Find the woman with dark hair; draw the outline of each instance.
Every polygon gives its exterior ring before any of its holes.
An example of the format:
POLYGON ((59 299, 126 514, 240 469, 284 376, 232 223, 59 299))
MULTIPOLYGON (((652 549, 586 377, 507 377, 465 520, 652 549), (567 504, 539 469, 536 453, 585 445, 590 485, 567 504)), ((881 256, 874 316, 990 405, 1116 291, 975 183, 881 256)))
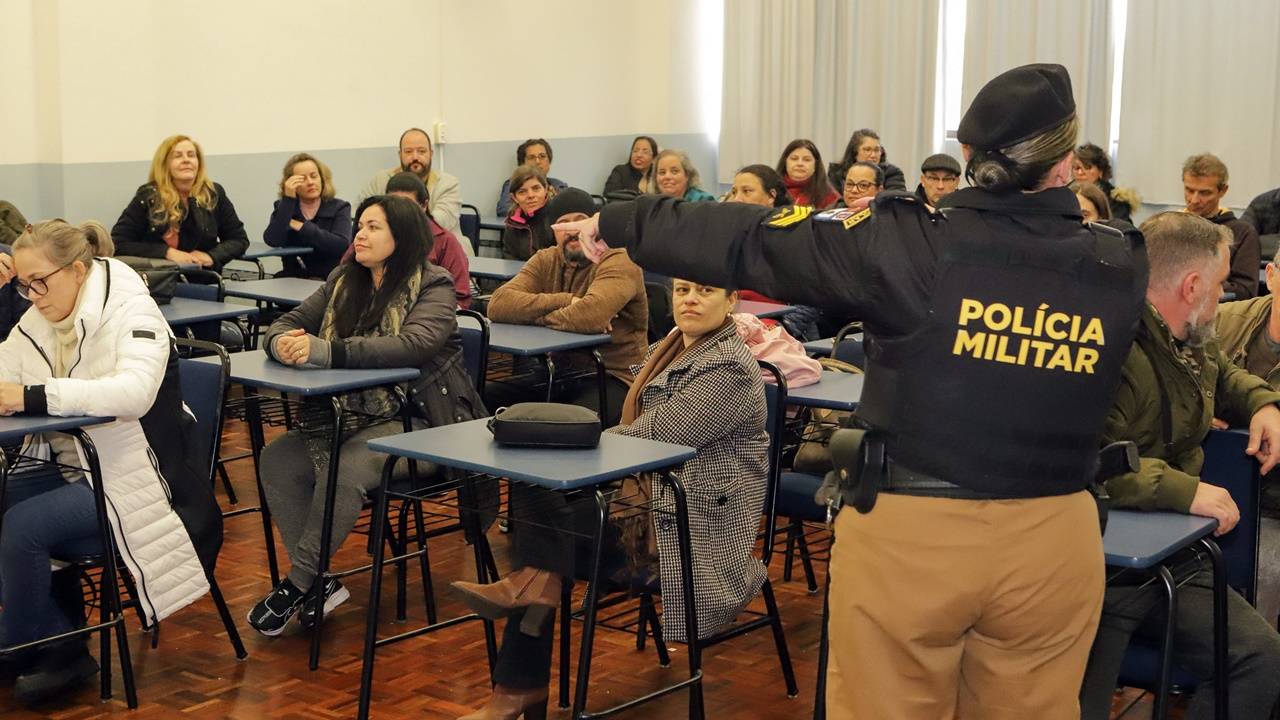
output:
POLYGON ((1094 183, 1075 181, 1068 186, 1076 196, 1085 222, 1097 222, 1101 220, 1112 220, 1112 215, 1107 198, 1100 187, 1094 183))
POLYGON ((535 166, 527 164, 517 167, 509 179, 510 195, 513 202, 511 214, 506 218, 502 235, 503 258, 526 261, 539 250, 555 245, 554 237, 544 221, 543 211, 549 199, 555 195, 555 190, 551 187, 545 174, 535 166))
POLYGON ((649 136, 637 136, 633 141, 628 162, 615 166, 605 184, 603 194, 607 199, 631 199, 646 191, 647 181, 654 160, 659 152, 656 140, 649 136))
POLYGON ((278 199, 263 235, 264 242, 271 247, 310 247, 314 252, 302 256, 282 258, 283 271, 277 275, 323 279, 338 265, 351 243, 351 206, 347 201, 337 198, 330 168, 314 156, 304 152, 290 157, 283 167, 278 199))
POLYGON ((732 187, 726 199, 727 202, 739 202, 774 207, 790 206, 791 200, 784 182, 777 172, 764 164, 754 164, 743 167, 735 176, 732 187))
POLYGON ((843 187, 846 172, 853 163, 861 161, 874 163, 880 166, 884 175, 882 184, 885 189, 906 189, 905 176, 901 169, 887 161, 887 155, 877 132, 869 128, 862 128, 853 133, 840 162, 829 164, 829 179, 834 189, 843 187))
POLYGON ((1113 172, 1111 160, 1105 151, 1098 144, 1086 143, 1075 148, 1075 157, 1072 164, 1072 171, 1075 181, 1083 183, 1093 183, 1099 187, 1107 199, 1113 219, 1130 221, 1132 213, 1141 205, 1141 200, 1133 189, 1127 188, 1117 188, 1112 184, 1113 172))
MULTIPOLYGON (((373 196, 359 206, 353 256, 338 266, 323 286, 292 311, 277 319, 265 334, 264 349, 276 361, 300 369, 417 367, 422 374, 405 388, 415 421, 427 426, 440 426, 484 416, 485 410, 464 367, 456 320, 453 281, 447 270, 427 263, 428 232, 425 215, 417 204, 398 196, 373 196)), ((321 591, 313 587, 319 567, 329 438, 303 427, 280 436, 263 449, 260 464, 263 487, 292 565, 289 575, 249 612, 249 623, 263 635, 278 636, 300 611, 303 626, 313 626, 322 610, 327 613, 350 596, 338 580, 329 580, 321 591)), ((357 424, 342 444, 331 533, 331 554, 336 552, 355 525, 369 490, 378 486, 384 457, 365 447, 368 440, 402 432, 399 397, 383 387, 346 393, 340 400, 357 424)))
POLYGON ((812 141, 805 139, 796 139, 787 145, 777 162, 776 171, 784 179, 785 185, 794 204, 810 206, 820 210, 832 206, 840 197, 834 190, 821 170, 822 160, 819 150, 812 141))
POLYGON ((882 167, 874 162, 856 161, 847 169, 842 189, 842 195, 839 203, 840 207, 854 207, 857 201, 866 197, 873 197, 885 188, 884 183, 884 173, 882 167))

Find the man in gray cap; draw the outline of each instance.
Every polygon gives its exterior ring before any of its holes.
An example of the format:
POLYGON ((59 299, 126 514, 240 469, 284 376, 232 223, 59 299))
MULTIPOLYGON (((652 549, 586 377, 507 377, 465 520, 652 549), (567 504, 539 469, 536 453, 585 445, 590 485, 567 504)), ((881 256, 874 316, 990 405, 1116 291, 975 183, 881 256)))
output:
POLYGON ((1070 79, 1063 66, 1038 64, 1014 68, 981 88, 959 126, 970 185, 940 200, 946 214, 935 212, 912 193, 888 190, 876 196, 874 211, 849 208, 798 218, 792 212, 738 204, 687 203, 657 196, 610 204, 597 216, 559 228, 577 230, 589 258, 610 247, 623 248, 644 268, 720 287, 751 287, 770 296, 863 317, 869 363, 854 423, 867 432, 855 453, 858 430, 841 430, 832 440, 841 503, 829 568, 830 654, 825 698, 828 719, 1078 718, 1078 693, 1104 596, 1104 564, 1097 508, 1088 488, 1096 470, 1103 426, 1143 309, 1147 263, 1139 235, 1085 225, 1068 183, 1079 128, 1070 79))
POLYGON ((941 199, 957 189, 961 172, 960 164, 950 155, 943 153, 939 153, 929 156, 922 165, 920 181, 915 193, 929 205, 937 207, 941 199))

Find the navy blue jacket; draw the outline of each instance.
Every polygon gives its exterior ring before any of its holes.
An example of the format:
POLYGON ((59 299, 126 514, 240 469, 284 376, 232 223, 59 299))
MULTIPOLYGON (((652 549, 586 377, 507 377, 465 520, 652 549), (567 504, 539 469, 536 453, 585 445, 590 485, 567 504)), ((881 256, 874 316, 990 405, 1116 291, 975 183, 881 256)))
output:
MULTIPOLYGON (((0 340, 6 338, 22 316, 30 306, 30 302, 19 295, 17 291, 17 284, 16 279, 0 289, 0 340)), ((0 244, 0 253, 12 255, 11 246, 0 244)))
POLYGON ((284 269, 283 275, 297 277, 325 279, 340 262, 352 242, 351 204, 346 201, 335 198, 323 200, 314 218, 309 221, 304 221, 297 198, 282 197, 275 202, 268 224, 263 233, 264 242, 273 247, 299 246, 314 248, 312 254, 282 258, 284 269), (302 228, 294 231, 289 224, 290 220, 303 221, 302 228))

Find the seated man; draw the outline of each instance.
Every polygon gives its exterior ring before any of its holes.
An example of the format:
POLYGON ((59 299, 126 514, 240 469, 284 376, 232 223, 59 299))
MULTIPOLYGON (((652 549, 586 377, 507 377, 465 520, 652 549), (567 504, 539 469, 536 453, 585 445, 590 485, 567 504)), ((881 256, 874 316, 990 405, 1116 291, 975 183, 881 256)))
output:
POLYGON ((1259 235, 1275 234, 1280 233, 1280 187, 1261 193, 1251 201, 1240 219, 1252 225, 1259 235))
MULTIPOLYGON (((432 170, 433 149, 429 135, 423 129, 411 128, 403 133, 399 142, 399 166, 379 171, 361 191, 356 201, 357 206, 366 198, 383 193, 390 178, 399 172, 411 172, 424 182, 433 201, 433 219, 442 227, 458 237, 463 235, 460 228, 461 198, 458 178, 442 171, 432 170)), ((461 245, 468 256, 474 255, 469 242, 461 245)))
POLYGON ((1236 301, 1258 296, 1257 272, 1261 259, 1261 249, 1258 233, 1250 224, 1236 217, 1233 212, 1221 206, 1221 202, 1228 190, 1229 173, 1226 164, 1213 154, 1205 153, 1188 157, 1183 166, 1183 180, 1186 211, 1228 228, 1233 236, 1230 254, 1230 273, 1223 285, 1223 291, 1234 293, 1236 301))
POLYGON ((941 199, 957 189, 961 172, 960 162, 944 152, 929 156, 922 164, 920 182, 915 193, 927 204, 936 207, 941 199))
MULTIPOLYGON (((1204 458, 1201 446, 1215 416, 1250 426, 1249 452, 1262 461, 1265 473, 1280 459, 1280 394, 1228 361, 1213 338, 1214 313, 1229 266, 1230 232, 1191 214, 1166 211, 1142 224, 1150 263, 1148 303, 1104 430, 1104 442, 1135 441, 1141 456, 1139 472, 1114 477, 1106 483, 1113 507, 1171 511, 1216 518, 1218 536, 1230 531, 1239 520, 1239 510, 1226 490, 1199 480, 1204 458)), ((1133 633, 1159 642, 1163 632, 1162 589, 1145 576, 1121 574, 1109 582, 1082 690, 1082 718, 1107 718, 1121 662, 1133 633)), ((1280 694, 1280 635, 1238 593, 1228 591, 1228 669, 1231 718, 1269 718, 1280 694)), ((1213 717, 1212 575, 1205 560, 1178 588, 1174 662, 1208 680, 1199 687, 1184 716, 1190 720, 1213 717)))
POLYGON ((403 172, 391 177, 386 186, 386 194, 406 197, 422 207, 426 213, 428 224, 432 232, 432 241, 428 255, 428 261, 449 271, 453 278, 458 307, 466 309, 470 307, 472 291, 468 257, 457 237, 434 220, 430 210, 430 197, 426 187, 422 180, 412 173, 403 172))
MULTIPOLYGON (((631 379, 630 366, 642 364, 647 346, 648 306, 641 269, 631 261, 624 250, 609 251, 597 265, 587 259, 576 234, 554 230, 556 246, 536 251, 517 275, 494 292, 489 303, 488 318, 495 322, 543 325, 556 330, 583 333, 610 333, 613 341, 599 349, 608 373, 606 408, 598 408, 598 393, 595 377, 590 376, 561 392, 563 401, 597 409, 606 428, 617 424, 631 379)), ((549 201, 545 215, 549 223, 583 220, 596 212, 591 196, 579 189, 568 188, 549 201)), ((500 392, 491 382, 489 390, 500 392)))
MULTIPOLYGON (((553 157, 553 153, 550 145, 545 139, 535 138, 527 140, 519 145, 516 152, 517 167, 527 164, 534 165, 546 176, 551 187, 556 193, 564 190, 569 186, 564 181, 550 176, 550 169, 553 157)), ((513 204, 510 188, 510 180, 506 179, 503 184, 498 197, 496 208, 498 218, 505 218, 510 215, 513 204)))

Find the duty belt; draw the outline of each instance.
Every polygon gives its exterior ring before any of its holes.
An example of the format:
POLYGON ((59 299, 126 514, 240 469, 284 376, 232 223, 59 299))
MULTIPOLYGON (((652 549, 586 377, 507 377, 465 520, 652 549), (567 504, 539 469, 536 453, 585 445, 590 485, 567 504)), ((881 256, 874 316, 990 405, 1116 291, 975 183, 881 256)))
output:
POLYGON ((880 492, 917 496, 955 499, 986 500, 1009 499, 1007 495, 980 492, 922 473, 910 469, 890 461, 880 488, 880 492))

